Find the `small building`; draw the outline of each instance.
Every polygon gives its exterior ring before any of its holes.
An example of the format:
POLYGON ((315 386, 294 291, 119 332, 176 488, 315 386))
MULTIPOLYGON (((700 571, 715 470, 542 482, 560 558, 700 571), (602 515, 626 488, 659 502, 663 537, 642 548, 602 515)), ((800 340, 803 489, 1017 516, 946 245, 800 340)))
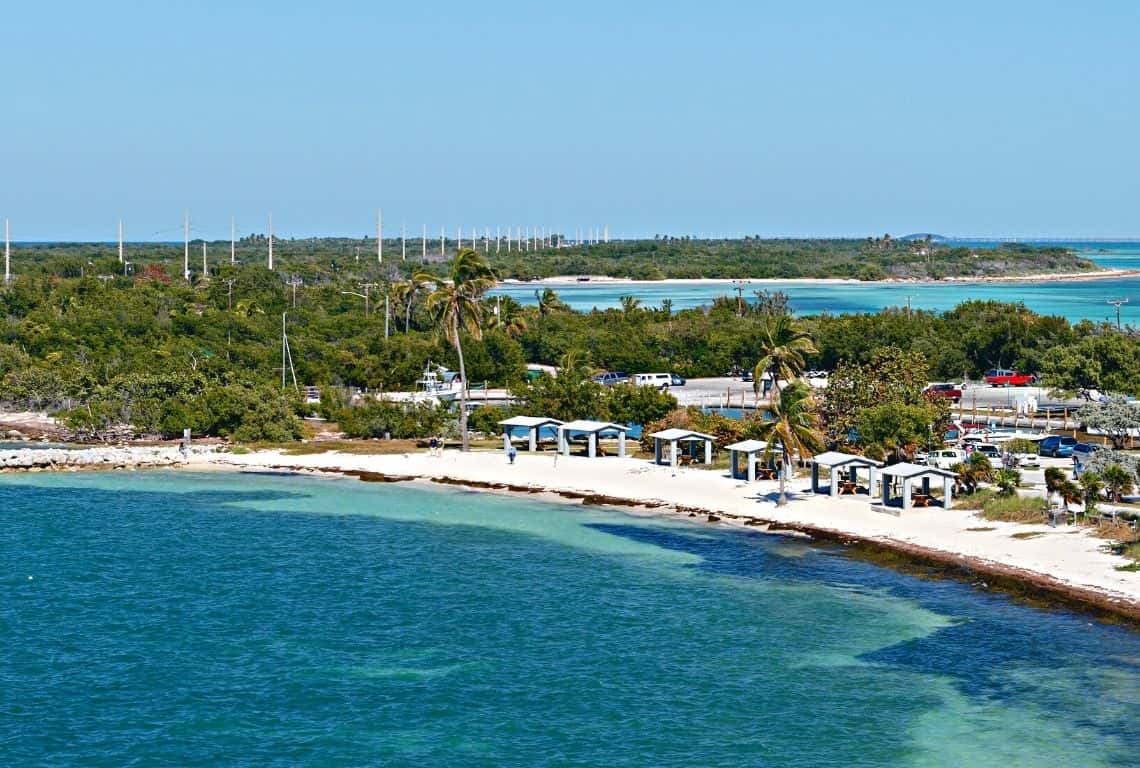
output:
POLYGON ((756 475, 757 456, 768 449, 768 443, 764 441, 749 439, 725 446, 730 453, 730 472, 732 477, 736 479, 745 479, 749 482, 755 481, 756 475), (746 461, 745 468, 740 468, 740 460, 742 456, 746 461))
POLYGON ((819 483, 820 467, 829 470, 830 480, 827 491, 832 497, 844 493, 854 493, 857 487, 859 470, 866 470, 868 475, 868 487, 869 495, 874 496, 876 491, 877 470, 882 467, 882 463, 860 455, 831 451, 814 456, 812 460, 812 493, 822 493, 819 483))
POLYGON ((882 502, 884 506, 901 506, 905 511, 915 506, 930 506, 934 500, 930 493, 930 485, 931 479, 941 478, 943 485, 942 507, 947 508, 953 507, 952 486, 958 476, 955 472, 934 467, 909 463, 901 463, 886 467, 878 471, 882 478, 882 502), (892 494, 892 487, 897 483, 901 483, 901 497, 895 498, 892 494), (916 480, 921 483, 919 493, 914 493, 914 487, 916 480))
POLYGON ((516 416, 499 422, 499 424, 503 429, 504 449, 509 449, 511 444, 511 436, 514 431, 520 429, 526 429, 528 436, 528 449, 532 452, 536 451, 541 430, 547 429, 557 434, 557 427, 564 423, 560 420, 548 417, 516 416))
POLYGON ((569 456, 570 450, 570 437, 576 435, 586 435, 588 444, 588 456, 592 458, 598 455, 599 439, 604 435, 611 435, 616 434, 618 441, 618 457, 626 457, 625 447, 627 426, 613 423, 588 420, 577 420, 558 425, 558 439, 559 449, 563 455, 569 456))
POLYGON ((712 449, 715 442, 715 437, 702 433, 680 428, 671 428, 648 435, 654 439, 654 463, 663 465, 665 453, 664 447, 668 443, 668 464, 675 468, 678 463, 678 445, 684 443, 688 449, 690 458, 695 458, 692 452, 698 443, 704 443, 704 464, 710 464, 712 460, 712 449))

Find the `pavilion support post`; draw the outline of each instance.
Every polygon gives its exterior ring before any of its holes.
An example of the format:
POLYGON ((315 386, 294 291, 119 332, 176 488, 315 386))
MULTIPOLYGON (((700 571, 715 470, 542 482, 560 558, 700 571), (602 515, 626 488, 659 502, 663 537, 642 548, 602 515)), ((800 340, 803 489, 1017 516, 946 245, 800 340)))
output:
POLYGON ((811 488, 813 493, 819 493, 819 465, 813 461, 811 472, 811 488))
POLYGON ((877 482, 879 478, 879 473, 876 468, 872 466, 873 467, 868 467, 869 478, 868 493, 869 497, 874 498, 877 493, 877 482))
POLYGON ((746 454, 747 460, 747 479, 750 483, 756 481, 756 464, 757 454, 754 452, 750 452, 746 454))
POLYGON ((535 452, 537 448, 537 442, 539 427, 533 427, 528 432, 528 447, 530 452, 535 452))
POLYGON ((829 470, 829 495, 835 498, 838 494, 838 483, 840 472, 837 468, 831 467, 829 470))
POLYGON ((670 465, 674 470, 677 466, 677 452, 678 444, 676 440, 670 440, 670 465))
POLYGON ((559 429, 558 432, 558 447, 564 456, 569 456, 569 435, 565 430, 559 429))
POLYGON ((881 479, 882 502, 885 507, 889 504, 890 496, 890 488, 891 482, 889 477, 881 479))
POLYGON ((922 489, 923 494, 929 496, 930 494, 930 480, 929 476, 924 476, 922 479, 922 489))
POLYGON ((904 510, 909 510, 911 507, 912 482, 911 478, 904 478, 902 491, 903 491, 902 505, 904 510))
POLYGON ((943 477, 943 505, 945 509, 950 509, 953 503, 952 492, 952 478, 948 477, 943 477))
POLYGON ((662 464, 662 440, 659 438, 654 438, 654 463, 658 465, 662 464))
POLYGON ((598 437, 598 433, 592 431, 588 436, 588 456, 591 458, 595 458, 597 453, 598 437))
POLYGON ((705 440, 705 449, 704 462, 706 466, 712 464, 712 445, 711 441, 705 440))
POLYGON ((620 431, 618 434, 618 455, 621 459, 626 457, 626 435, 624 431, 620 431))

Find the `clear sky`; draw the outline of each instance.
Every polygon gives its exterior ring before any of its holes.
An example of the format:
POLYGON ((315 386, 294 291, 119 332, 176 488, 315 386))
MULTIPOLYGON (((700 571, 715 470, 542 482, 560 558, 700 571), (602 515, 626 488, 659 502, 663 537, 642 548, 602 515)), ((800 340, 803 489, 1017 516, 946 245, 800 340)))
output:
POLYGON ((13 239, 113 239, 121 216, 129 239, 180 239, 183 210, 189 208, 196 236, 226 238, 232 214, 240 232, 264 231, 268 213, 283 236, 371 233, 377 206, 384 208, 386 234, 476 225, 609 226, 613 235, 671 234, 856 235, 926 231, 957 235, 1140 236, 1140 2, 1120 1, 797 2, 727 1, 422 2, 238 0, 227 2, 43 2, 6 3, 0 28, 4 114, 0 129, 0 216, 12 217, 13 239))

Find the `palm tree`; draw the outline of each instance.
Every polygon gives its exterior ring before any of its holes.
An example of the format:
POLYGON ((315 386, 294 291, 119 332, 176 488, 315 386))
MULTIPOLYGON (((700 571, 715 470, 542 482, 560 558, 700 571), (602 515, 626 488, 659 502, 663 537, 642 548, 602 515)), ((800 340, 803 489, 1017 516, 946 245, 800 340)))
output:
POLYGON ((640 308, 641 300, 635 296, 629 295, 624 295, 619 298, 622 313, 626 315, 630 315, 640 308))
POLYGON ((469 447, 469 437, 467 427, 468 415, 466 406, 468 385, 461 341, 461 332, 465 331, 475 338, 481 338, 481 308, 478 299, 496 282, 493 271, 476 251, 471 249, 460 249, 453 260, 447 281, 436 280, 434 290, 427 296, 426 307, 438 322, 440 329, 455 348, 458 356, 460 380, 460 423, 462 450, 467 451, 469 447))
POLYGON ((780 397, 779 380, 794 381, 803 373, 805 366, 805 357, 818 352, 809 333, 791 315, 771 315, 764 318, 763 331, 764 337, 761 344, 762 356, 755 366, 753 375, 754 391, 759 394, 765 373, 771 377, 772 387, 770 393, 770 400, 774 405, 780 397))
POLYGON ((538 312, 540 316, 545 316, 565 311, 569 308, 562 299, 558 296, 557 292, 550 288, 545 288, 541 292, 536 290, 535 294, 537 301, 538 312))
POLYGON ((508 296, 499 298, 495 306, 495 310, 490 317, 488 325, 492 328, 501 330, 512 338, 517 338, 528 330, 528 326, 524 309, 516 300, 508 296))
POLYGON ((410 322, 414 300, 420 288, 428 285, 434 282, 434 276, 427 272, 422 270, 415 270, 405 285, 405 295, 406 299, 405 312, 405 332, 408 332, 410 328, 410 322))
POLYGON ((791 470, 793 452, 801 457, 821 449, 823 440, 822 435, 818 428, 818 417, 809 387, 802 382, 796 381, 781 391, 778 399, 773 400, 771 406, 773 420, 762 422, 759 428, 760 437, 768 442, 764 455, 765 462, 770 461, 773 454, 779 450, 782 462, 778 506, 787 505, 785 481, 791 470))
POLYGON ((1131 492, 1133 488, 1133 475, 1119 464, 1114 463, 1105 467, 1101 473, 1101 477, 1113 500, 1118 502, 1122 501, 1124 495, 1131 492))

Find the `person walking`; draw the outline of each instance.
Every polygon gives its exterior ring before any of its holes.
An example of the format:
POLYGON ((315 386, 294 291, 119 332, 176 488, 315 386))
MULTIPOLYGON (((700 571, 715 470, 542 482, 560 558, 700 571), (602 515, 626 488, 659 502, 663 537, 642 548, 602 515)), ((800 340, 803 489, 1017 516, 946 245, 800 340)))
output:
POLYGON ((508 454, 509 464, 513 465, 515 461, 517 455, 517 451, 516 447, 512 443, 508 450, 508 454))

